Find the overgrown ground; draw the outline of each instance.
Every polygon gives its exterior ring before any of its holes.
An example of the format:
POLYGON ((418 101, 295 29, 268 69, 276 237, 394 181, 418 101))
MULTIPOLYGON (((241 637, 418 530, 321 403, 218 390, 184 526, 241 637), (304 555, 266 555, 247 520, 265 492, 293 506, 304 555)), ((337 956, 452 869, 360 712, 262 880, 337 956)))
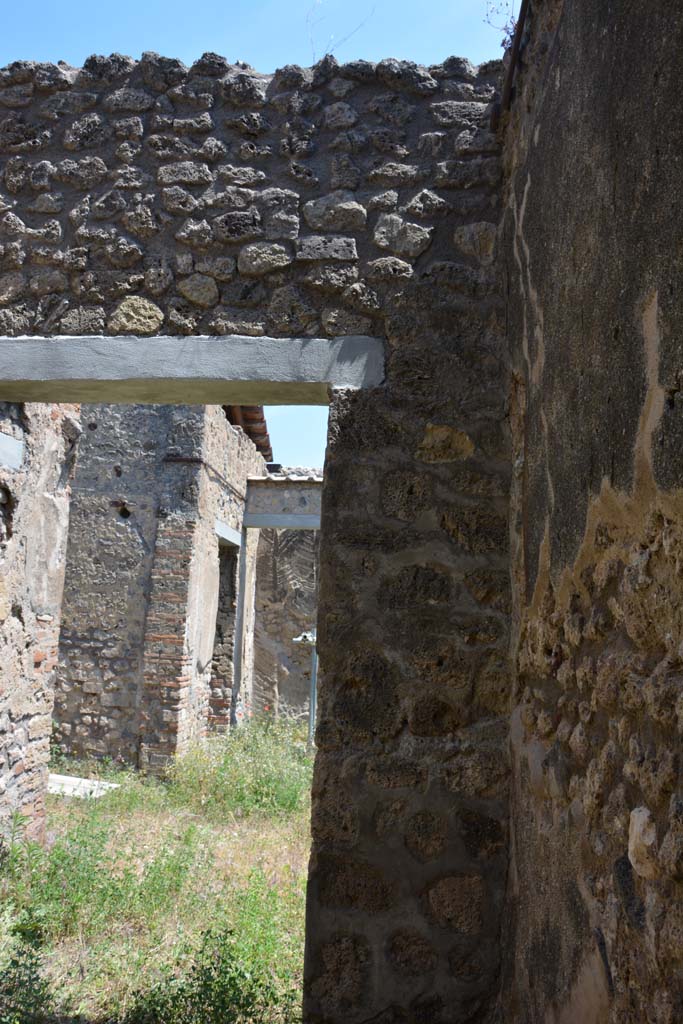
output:
MULTIPOLYGON (((303 949, 305 881, 308 855, 311 766, 301 731, 288 723, 250 726, 229 737, 215 738, 181 758, 163 782, 100 765, 96 773, 122 785, 97 801, 49 797, 48 841, 44 848, 25 840, 18 820, 12 842, 0 849, 0 1024, 290 1024, 299 1017, 303 949)), ((93 777, 95 766, 61 761, 54 770, 93 777)))

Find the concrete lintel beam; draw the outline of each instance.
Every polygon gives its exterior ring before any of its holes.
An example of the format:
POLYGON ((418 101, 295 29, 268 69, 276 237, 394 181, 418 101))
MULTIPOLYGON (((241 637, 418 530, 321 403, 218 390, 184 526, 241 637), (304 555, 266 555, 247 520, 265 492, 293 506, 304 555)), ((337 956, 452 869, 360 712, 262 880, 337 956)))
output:
POLYGON ((214 526, 215 532, 219 540, 236 547, 240 547, 242 537, 240 531, 230 526, 216 517, 214 526))
POLYGON ((265 477, 248 480, 245 514, 248 518, 257 515, 292 516, 311 515, 321 518, 322 481, 302 480, 298 481, 289 479, 275 480, 265 477))
POLYGON ((247 337, 234 335, 219 337, 28 337, 14 338, 0 337, 0 400, 13 401, 263 405, 328 404, 331 389, 377 387, 384 381, 384 345, 380 339, 364 336, 348 336, 331 339, 247 337))
POLYGON ((295 530, 320 530, 321 515, 301 513, 296 514, 288 513, 249 513, 244 515, 244 527, 263 529, 269 528, 295 530))

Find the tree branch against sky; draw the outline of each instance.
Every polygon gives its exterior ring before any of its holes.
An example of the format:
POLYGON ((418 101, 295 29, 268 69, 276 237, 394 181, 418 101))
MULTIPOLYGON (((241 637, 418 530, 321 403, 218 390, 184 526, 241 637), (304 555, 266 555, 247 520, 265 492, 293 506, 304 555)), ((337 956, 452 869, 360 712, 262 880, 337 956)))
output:
POLYGON ((516 24, 517 12, 518 5, 516 0, 486 0, 486 10, 485 23, 500 33, 501 45, 506 48, 512 41, 516 24))

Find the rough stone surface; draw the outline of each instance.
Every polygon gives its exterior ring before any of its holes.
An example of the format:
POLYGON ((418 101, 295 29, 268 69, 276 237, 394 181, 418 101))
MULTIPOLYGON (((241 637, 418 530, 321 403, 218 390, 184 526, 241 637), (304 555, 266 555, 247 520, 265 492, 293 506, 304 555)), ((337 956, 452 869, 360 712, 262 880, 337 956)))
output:
MULTIPOLYGON (((681 441, 680 164, 683 13, 671 0, 618 6, 578 0, 532 2, 511 111, 503 115, 504 162, 487 121, 501 66, 476 67, 456 57, 428 69, 403 61, 337 63, 328 57, 313 69, 287 68, 265 77, 207 54, 191 70, 158 59, 92 58, 83 71, 34 64, 5 70, 0 88, 0 329, 8 334, 67 334, 72 325, 105 324, 129 297, 153 303, 170 329, 186 334, 232 330, 288 336, 295 323, 314 335, 366 321, 387 341, 387 381, 381 389, 333 394, 321 541, 319 608, 321 696, 313 802, 305 989, 305 1024, 548 1024, 674 1024, 683 1017, 683 834, 680 740, 683 725, 681 441), (216 307, 189 302, 179 286, 197 273, 221 282, 216 307), (507 656, 510 630, 514 679, 511 693, 507 656), (510 808, 507 804, 507 749, 512 763, 510 808)), ((3 718, 0 807, 40 803, 48 702, 30 682, 3 718), (35 712, 41 736, 27 783, 14 739, 35 712)), ((155 585, 193 546, 183 523, 162 538, 166 560, 155 585)), ((160 735, 165 706, 162 668, 151 675, 150 735, 160 735)), ((23 648, 26 627, 9 617, 8 665, 23 648)), ((177 668, 160 612, 155 656, 177 668)), ((169 753, 159 740, 148 759, 169 753)))
MULTIPOLYGON (((509 476, 503 294, 492 266, 485 272, 452 244, 457 227, 498 221, 501 171, 495 141, 479 139, 501 65, 474 68, 457 60, 429 70, 406 61, 357 62, 341 67, 330 56, 310 70, 288 68, 267 77, 209 54, 189 70, 148 53, 141 60, 93 58, 82 71, 54 69, 61 87, 17 94, 0 113, 1 192, 9 207, 0 217, 3 273, 25 275, 0 310, 0 327, 5 333, 59 335, 68 323, 105 322, 107 334, 125 327, 137 334, 269 333, 290 338, 294 322, 313 338, 358 329, 386 340, 386 384, 374 389, 333 392, 323 512, 319 601, 320 701, 314 791, 304 1013, 307 1024, 485 1020, 494 1000, 500 958, 499 929, 506 870, 506 728, 509 691, 505 657, 508 641, 506 494, 509 476), (205 308, 180 290, 196 274, 215 279, 220 301, 205 308), (39 298, 30 282, 46 267, 66 274, 68 288, 39 298), (30 210, 36 196, 60 193, 55 213, 30 210), (433 104, 464 104, 446 114, 433 104), (96 151, 86 143, 102 129, 96 151), (473 825, 474 812, 493 825, 473 825)), ((196 620, 184 616, 195 576, 173 576, 195 551, 197 526, 183 507, 157 522, 143 673, 141 765, 155 767, 192 734, 196 708, 211 699, 205 679, 215 652, 196 620)), ((200 463, 169 463, 168 482, 202 488, 200 463)), ((209 461, 183 433, 177 454, 209 461)), ((6 87, 33 83, 38 66, 28 66, 25 80, 6 87)))
POLYGON ((459 226, 454 230, 454 244, 461 254, 477 262, 481 265, 487 266, 493 263, 495 256, 495 246, 497 234, 497 224, 483 222, 459 226))
POLYGON ((495 139, 486 131, 485 118, 496 72, 486 67, 463 80, 448 62, 431 71, 407 61, 357 62, 327 72, 282 70, 268 77, 222 60, 205 73, 199 61, 190 68, 148 53, 139 61, 98 58, 82 70, 44 65, 24 63, 19 82, 9 70, 0 100, 0 329, 10 334, 84 334, 89 323, 97 332, 150 334, 273 333, 286 336, 294 330, 287 316, 264 317, 243 307, 256 278, 264 290, 251 310, 271 308, 283 286, 301 289, 301 308, 309 307, 304 332, 320 333, 322 309, 315 292, 344 272, 348 283, 373 279, 382 291, 376 308, 359 310, 352 293, 342 294, 333 307, 330 329, 340 329, 359 315, 370 317, 370 333, 380 333, 399 280, 428 269, 439 231, 444 259, 448 240, 471 223, 496 222, 498 167, 495 139), (47 270, 64 275, 58 288, 39 276, 47 270), (460 202, 460 193, 468 192, 479 216, 460 202), (45 301, 38 307, 33 297, 41 291, 45 301), (196 274, 213 279, 200 285, 196 274))
POLYGON ((501 1004, 510 1020, 673 1024, 683 1013, 680 852, 683 599, 680 570, 682 548, 680 350, 683 308, 676 286, 682 215, 678 202, 683 123, 665 111, 683 73, 683 12, 672 2, 617 10, 582 0, 533 4, 523 68, 506 133, 507 202, 502 239, 513 366, 511 406, 515 468, 512 504, 515 687, 512 735, 514 781, 511 812, 514 825, 501 1004))
MULTIPOLYGON (((247 477, 265 473, 263 461, 246 435, 228 423, 221 407, 88 405, 82 407, 84 430, 74 478, 54 710, 55 740, 70 755, 109 757, 156 770, 211 726, 225 726, 230 718, 233 686, 215 642, 218 621, 220 638, 231 651, 230 620, 234 618, 234 602, 230 595, 230 577, 236 569, 228 557, 219 559, 219 543, 213 527, 217 518, 237 531, 241 529, 247 477)), ((257 536, 249 544, 248 627, 253 618, 253 580, 257 536)), ((250 712, 251 651, 246 652, 241 714, 250 712)))
POLYGON ((205 274, 197 273, 181 280, 178 285, 178 289, 181 295, 194 305, 203 308, 209 308, 216 305, 219 300, 219 291, 215 279, 205 274))
POLYGON ((304 530, 259 530, 256 576, 253 691, 254 708, 274 713, 300 714, 308 709, 310 694, 311 650, 309 645, 293 643, 293 639, 316 628, 317 618, 318 548, 318 532, 304 530))
POLYGON ((427 228, 406 221, 396 214, 382 214, 379 219, 375 228, 374 237, 375 244, 382 249, 388 249, 398 256, 413 259, 428 248, 431 240, 431 230, 427 228))
POLYGON ((297 244, 297 260, 302 261, 322 261, 327 259, 335 261, 351 261, 357 259, 357 251, 356 242, 353 238, 330 236, 309 236, 299 240, 297 244))
POLYGON ((13 468, 0 464, 0 704, 0 839, 10 833, 12 816, 15 812, 25 816, 29 838, 39 838, 43 831, 56 662, 69 512, 69 477, 80 430, 77 407, 0 403, 0 432, 25 445, 21 467, 13 468))
POLYGON ((287 248, 281 244, 255 243, 241 250, 238 257, 238 266, 240 273, 246 276, 261 276, 288 266, 293 261, 287 248))
POLYGON ((108 321, 108 329, 114 334, 152 334, 157 333, 163 321, 163 314, 160 308, 149 300, 136 296, 124 298, 115 309, 108 321))
POLYGON ((658 875, 657 854, 657 832, 656 823, 647 807, 639 807, 631 811, 629 823, 628 853, 631 866, 638 876, 648 879, 653 879, 658 875))
POLYGON ((365 226, 367 215, 365 208, 355 199, 354 193, 340 191, 316 200, 312 200, 304 205, 303 211, 306 221, 311 228, 318 230, 334 230, 343 231, 361 229, 365 226))

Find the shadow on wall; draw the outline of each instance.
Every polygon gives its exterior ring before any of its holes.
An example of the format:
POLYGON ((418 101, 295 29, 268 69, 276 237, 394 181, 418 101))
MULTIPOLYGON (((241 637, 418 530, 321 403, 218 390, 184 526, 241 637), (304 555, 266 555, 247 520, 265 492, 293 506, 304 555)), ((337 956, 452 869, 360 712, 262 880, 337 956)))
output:
POLYGON ((292 641, 301 634, 315 629, 317 620, 318 558, 319 548, 317 531, 303 530, 261 530, 258 543, 255 609, 253 702, 255 709, 298 716, 306 712, 310 699, 311 655, 309 647, 292 641))

